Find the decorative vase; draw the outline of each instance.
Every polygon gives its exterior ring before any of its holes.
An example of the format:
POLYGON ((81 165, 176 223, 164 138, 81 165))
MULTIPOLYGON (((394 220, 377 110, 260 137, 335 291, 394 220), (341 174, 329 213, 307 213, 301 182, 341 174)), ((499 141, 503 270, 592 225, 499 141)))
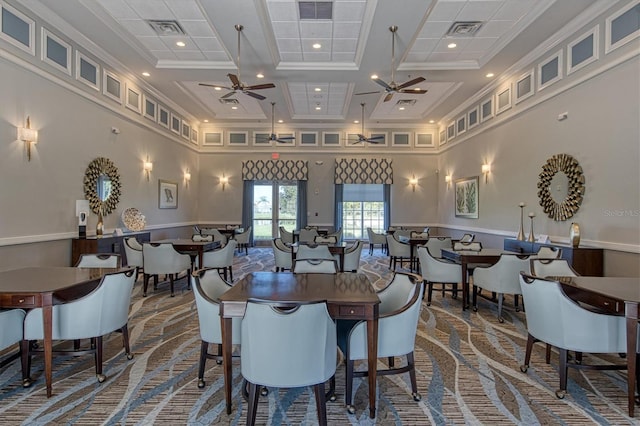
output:
POLYGON ((574 222, 575 223, 571 223, 570 232, 570 237, 569 237, 572 247, 576 248, 579 246, 580 238, 580 229, 579 224, 574 222))
POLYGON ((535 242, 535 238, 533 224, 533 220, 535 216, 535 214, 533 213, 529 213, 529 216, 531 220, 530 229, 530 231, 527 242, 535 242))
POLYGON ((96 227, 96 233, 97 237, 101 237, 103 234, 104 229, 103 218, 101 210, 99 210, 98 215, 98 221, 96 227))
POLYGON ((525 240, 525 235, 523 225, 523 209, 525 205, 524 203, 520 203, 519 208, 520 206, 521 211, 520 224, 519 232, 516 240, 523 241, 525 240))

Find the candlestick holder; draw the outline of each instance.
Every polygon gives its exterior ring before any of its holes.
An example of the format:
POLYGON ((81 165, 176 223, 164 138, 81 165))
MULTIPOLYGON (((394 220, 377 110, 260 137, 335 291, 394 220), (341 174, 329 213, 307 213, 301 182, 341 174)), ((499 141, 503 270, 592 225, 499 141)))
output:
POLYGON ((535 240, 533 222, 535 215, 530 214, 529 216, 530 218, 530 231, 527 242, 535 242, 535 240))
POLYGON ((523 211, 525 204, 521 202, 519 206, 521 210, 520 219, 520 223, 519 232, 517 236, 517 240, 522 241, 526 240, 525 239, 525 235, 523 225, 523 216, 524 218, 523 211))

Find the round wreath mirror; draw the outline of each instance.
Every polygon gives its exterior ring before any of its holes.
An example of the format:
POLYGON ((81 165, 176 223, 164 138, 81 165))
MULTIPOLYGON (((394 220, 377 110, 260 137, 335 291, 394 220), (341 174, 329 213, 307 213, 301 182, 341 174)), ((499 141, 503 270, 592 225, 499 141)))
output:
POLYGON ((84 187, 85 197, 89 202, 91 210, 96 214, 106 215, 111 213, 117 206, 120 196, 120 177, 117 168, 111 160, 103 157, 100 157, 93 160, 86 169, 84 179, 84 187))
POLYGON ((557 221, 563 221, 569 219, 577 212, 582 202, 585 191, 585 180, 582 169, 576 159, 567 154, 557 154, 548 159, 546 163, 541 167, 543 171, 539 174, 538 189, 539 204, 543 207, 543 211, 551 218, 557 221))

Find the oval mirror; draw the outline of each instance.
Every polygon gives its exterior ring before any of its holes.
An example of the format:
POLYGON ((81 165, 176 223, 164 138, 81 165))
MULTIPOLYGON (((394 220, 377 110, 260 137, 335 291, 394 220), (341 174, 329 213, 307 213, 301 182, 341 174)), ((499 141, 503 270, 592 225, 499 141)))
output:
POLYGON ((539 174, 538 189, 539 204, 543 207, 543 211, 551 218, 557 221, 563 221, 572 217, 578 210, 584 197, 585 189, 585 179, 581 167, 575 158, 567 154, 557 154, 547 160, 547 161, 542 167, 543 171, 539 174))
POLYGON ((117 168, 111 160, 103 157, 100 157, 93 160, 86 169, 84 179, 84 187, 85 197, 89 202, 91 210, 96 214, 106 215, 112 212, 116 208, 119 201, 120 193, 120 178, 117 168))

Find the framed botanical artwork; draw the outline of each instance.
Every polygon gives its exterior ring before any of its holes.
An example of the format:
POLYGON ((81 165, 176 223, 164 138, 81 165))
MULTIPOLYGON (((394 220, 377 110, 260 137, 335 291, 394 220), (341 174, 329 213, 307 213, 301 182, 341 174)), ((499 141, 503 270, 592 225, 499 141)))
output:
POLYGON ((253 134, 253 145, 256 146, 270 146, 272 145, 272 141, 270 137, 271 133, 267 130, 262 130, 264 131, 254 131, 253 134))
POLYGON ((446 144, 446 129, 444 129, 439 132, 439 145, 442 145, 446 144))
POLYGON ((168 129, 170 126, 170 112, 165 108, 161 105, 158 105, 158 124, 168 129))
POLYGON ((640 36, 640 20, 637 19, 638 13, 638 4, 630 1, 629 4, 608 17, 605 22, 605 53, 609 53, 614 50, 626 44, 640 36))
POLYGON ((465 114, 457 119, 456 122, 456 135, 460 135, 466 132, 467 126, 467 115, 465 114))
POLYGON ((478 175, 473 177, 468 177, 455 180, 455 216, 458 217, 478 219, 478 199, 479 179, 478 175))
POLYGON ((231 146, 244 146, 248 145, 248 132, 231 131, 229 132, 228 133, 228 145, 231 146))
POLYGON ((447 141, 449 141, 453 140, 456 136, 456 131, 455 122, 451 122, 447 127, 446 129, 447 135, 447 141))
POLYGON ((479 108, 477 105, 476 107, 469 111, 467 115, 467 128, 470 129, 474 128, 475 126, 479 124, 479 108))
POLYGON ((546 59, 538 65, 537 73, 538 81, 538 90, 541 90, 562 79, 562 49, 550 57, 546 59))
POLYGON ((599 56, 599 26, 596 26, 575 41, 570 43, 567 48, 567 75, 572 73, 597 60, 599 56))
POLYGON ((161 209, 174 209, 178 207, 178 183, 160 179, 158 182, 158 207, 161 209))
POLYGON ((198 145, 198 130, 192 127, 191 132, 191 141, 194 145, 198 145))
POLYGON ((316 132, 310 132, 302 131, 299 133, 300 137, 300 146, 317 146, 318 144, 318 133, 316 132))

